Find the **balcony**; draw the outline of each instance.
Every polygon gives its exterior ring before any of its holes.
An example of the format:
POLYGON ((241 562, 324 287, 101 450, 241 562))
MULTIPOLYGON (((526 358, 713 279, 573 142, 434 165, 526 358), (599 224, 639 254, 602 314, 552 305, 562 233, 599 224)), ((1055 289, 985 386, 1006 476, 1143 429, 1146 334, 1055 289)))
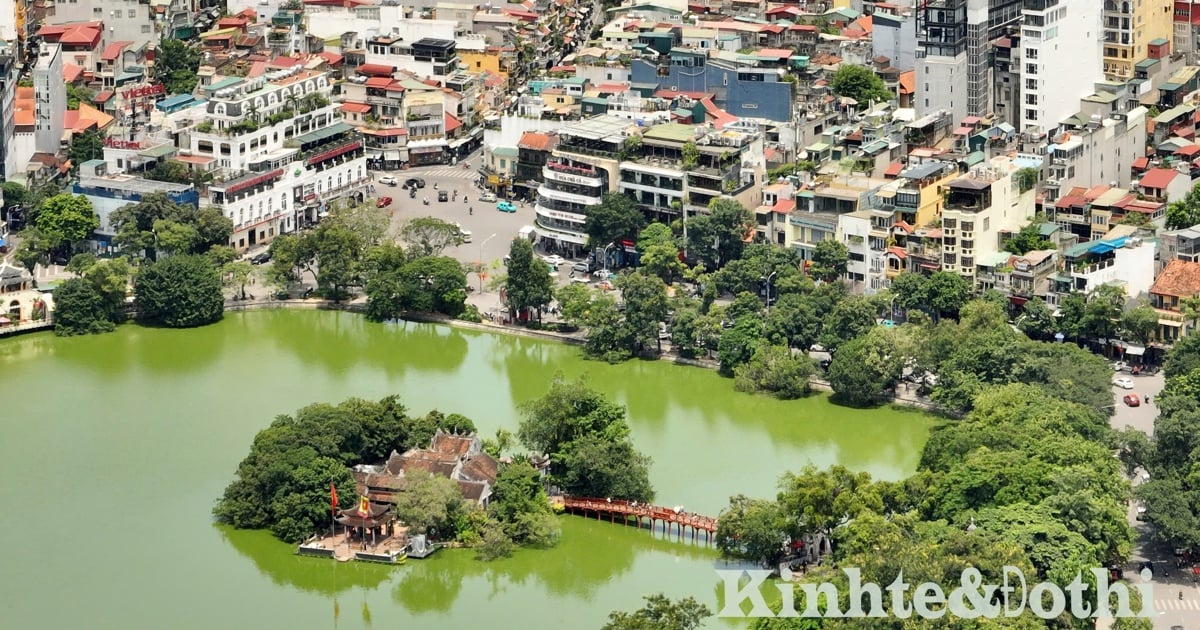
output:
POLYGON ((603 180, 599 169, 579 167, 555 161, 547 161, 541 175, 545 180, 590 187, 603 187, 603 180))
POLYGON ((358 140, 354 140, 349 142, 335 143, 317 148, 308 153, 312 156, 306 159, 305 164, 311 167, 319 164, 354 152, 362 148, 362 142, 358 140))

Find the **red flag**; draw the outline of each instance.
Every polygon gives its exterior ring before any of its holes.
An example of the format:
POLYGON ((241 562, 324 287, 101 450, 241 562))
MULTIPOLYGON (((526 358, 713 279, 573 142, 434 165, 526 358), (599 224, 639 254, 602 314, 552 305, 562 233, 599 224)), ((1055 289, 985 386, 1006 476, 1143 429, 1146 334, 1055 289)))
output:
POLYGON ((357 512, 360 517, 364 517, 369 516, 371 511, 369 501, 367 497, 364 496, 360 498, 359 508, 357 512))
POLYGON ((338 498, 336 489, 335 485, 331 481, 330 491, 331 489, 331 511, 336 511, 338 504, 338 498))

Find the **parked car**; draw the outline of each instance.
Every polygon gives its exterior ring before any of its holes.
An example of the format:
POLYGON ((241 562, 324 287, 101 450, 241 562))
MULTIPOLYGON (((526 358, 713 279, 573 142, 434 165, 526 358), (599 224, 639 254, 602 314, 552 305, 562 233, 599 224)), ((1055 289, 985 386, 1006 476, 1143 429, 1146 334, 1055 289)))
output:
POLYGON ((410 178, 405 181, 405 187, 416 189, 423 188, 425 187, 425 181, 421 178, 417 178, 413 177, 415 178, 410 178))
POLYGON ((1123 401, 1127 406, 1132 407, 1140 407, 1141 401, 1138 395, 1132 393, 1124 396, 1123 401))
POLYGON ((391 205, 393 201, 392 197, 385 196, 378 199, 377 204, 377 208, 383 208, 391 205))
POLYGON ((572 265, 572 271, 583 273, 590 273, 591 269, 590 265, 586 262, 578 262, 572 265))
POLYGON ((484 192, 480 197, 480 201, 487 202, 497 202, 497 197, 494 193, 488 192, 484 192))
POLYGON ((1131 378, 1124 377, 1114 379, 1113 384, 1118 387, 1124 389, 1129 390, 1134 388, 1134 384, 1131 378))
POLYGON ((385 185, 392 186, 396 186, 398 182, 396 177, 391 175, 385 175, 379 178, 379 183, 385 185))
POLYGON ((471 243, 473 236, 472 232, 468 230, 462 230, 460 227, 460 237, 463 243, 471 243))
POLYGON ((559 266, 563 265, 566 261, 561 256, 557 255, 548 255, 542 257, 545 262, 557 268, 559 266))
POLYGON ((602 269, 593 273, 594 277, 600 280, 607 280, 615 276, 616 274, 606 269, 602 269))
POLYGON ((266 251, 258 253, 250 258, 250 263, 253 265, 259 265, 267 263, 271 260, 271 256, 269 251, 266 251))
POLYGON ((500 201, 497 205, 497 210, 502 211, 500 212, 514 213, 516 212, 516 208, 511 202, 507 201, 500 201))
POLYGON ((581 277, 576 277, 571 279, 571 283, 580 284, 586 285, 590 282, 587 278, 581 277))
POLYGON ((1122 371, 1127 370, 1129 366, 1126 362, 1122 361, 1118 361, 1112 364, 1113 370, 1118 372, 1122 371))
POLYGON ((449 195, 447 191, 441 190, 438 194, 438 202, 447 202, 449 199, 449 195))

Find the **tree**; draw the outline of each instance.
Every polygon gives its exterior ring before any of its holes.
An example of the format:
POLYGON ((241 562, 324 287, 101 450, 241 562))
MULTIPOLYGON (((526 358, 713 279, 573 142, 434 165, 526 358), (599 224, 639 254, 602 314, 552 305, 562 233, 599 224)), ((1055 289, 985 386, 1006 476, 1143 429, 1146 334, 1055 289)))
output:
POLYGON ((621 193, 606 193, 599 204, 588 208, 584 231, 589 235, 589 247, 602 247, 619 240, 633 240, 646 225, 645 217, 629 196, 621 193))
POLYGON ((219 274, 206 257, 192 255, 170 256, 142 267, 135 280, 134 290, 136 303, 144 318, 155 323, 172 328, 194 327, 218 321, 222 317, 224 302, 219 274))
MULTIPOLYGON (((1004 249, 1016 255, 1022 255, 1030 251, 1038 250, 1053 249, 1054 245, 1050 240, 1041 235, 1039 226, 1036 222, 1032 222, 1004 241, 1004 249)), ((1020 169, 1019 174, 1026 169, 1020 169)))
POLYGON ((895 299, 896 306, 906 311, 924 307, 928 302, 928 278, 923 274, 905 271, 899 274, 891 282, 890 290, 895 299))
POLYGON ((615 440, 625 438, 628 433, 628 427, 625 423, 625 409, 588 387, 583 380, 567 381, 560 375, 555 377, 548 392, 540 398, 522 404, 520 408, 523 417, 519 424, 517 435, 522 444, 538 453, 551 455, 561 452, 567 444, 585 435, 600 434, 615 440))
POLYGON ((459 228, 455 225, 433 217, 420 217, 409 222, 401 229, 400 238, 407 244, 409 252, 415 256, 440 256, 447 248, 459 245, 463 242, 459 228))
POLYGON ((98 261, 83 271, 83 278, 89 281, 101 297, 104 310, 104 316, 113 323, 117 324, 124 321, 131 269, 125 258, 113 258, 98 261))
POLYGON ((463 512, 463 497, 457 483, 447 477, 438 476, 427 473, 423 474, 419 472, 405 476, 405 483, 403 491, 397 493, 395 512, 398 519, 408 526, 412 534, 425 534, 434 528, 440 537, 446 538, 454 536, 457 517, 463 512))
POLYGON ((665 283, 670 284, 676 276, 682 274, 684 266, 679 257, 679 251, 670 228, 663 223, 652 223, 643 230, 637 239, 637 248, 640 254, 639 261, 641 268, 644 272, 661 278, 665 283))
POLYGON ((649 476, 651 461, 649 457, 637 451, 629 440, 609 441, 600 435, 592 433, 570 442, 559 455, 564 472, 556 478, 566 494, 576 496, 604 497, 645 502, 653 500, 655 494, 649 476))
MULTIPOLYGON (((1037 168, 1029 167, 1024 167, 1016 171, 1014 178, 1018 184, 1019 193, 1024 193, 1036 187, 1040 179, 1041 175, 1037 168)), ((1040 246, 1032 249, 1042 249, 1040 246)), ((1009 250, 1019 254, 1025 252, 1017 252, 1009 250)))
POLYGON ((831 282, 841 277, 846 271, 849 258, 846 246, 838 240, 832 239, 826 239, 819 242, 814 249, 811 268, 813 275, 827 282, 831 282))
POLYGON ((869 331, 877 327, 875 306, 867 298, 857 296, 840 300, 825 319, 821 342, 828 349, 835 350, 844 344, 860 337, 869 331))
POLYGON ((553 516, 539 473, 526 460, 502 466, 497 476, 488 512, 501 526, 506 536, 517 543, 538 546, 549 546, 557 540, 560 532, 559 524, 553 516))
POLYGON ((90 106, 95 106, 93 99, 95 95, 92 91, 71 83, 66 84, 67 102, 67 110, 78 110, 81 104, 86 104, 90 106))
POLYGON ((1058 322, 1050 309, 1041 298, 1031 298, 1023 305, 1024 313, 1017 321, 1017 325, 1020 330, 1032 339, 1044 340, 1049 339, 1058 332, 1059 327, 1058 322))
POLYGON ((1096 338, 1111 338, 1115 333, 1124 309, 1126 296, 1123 288, 1111 285, 1101 285, 1089 293, 1079 325, 1083 334, 1096 338))
POLYGON ((36 282, 35 270, 37 265, 48 263, 48 254, 53 245, 52 241, 44 235, 35 227, 28 227, 18 234, 20 244, 14 254, 14 259, 34 277, 36 282))
POLYGON ((1121 318, 1121 329, 1139 343, 1143 345, 1148 343, 1158 328, 1158 315, 1156 310, 1147 303, 1143 302, 1134 308, 1124 312, 1121 318))
POLYGON ((5 181, 0 187, 2 191, 3 203, 3 207, 6 209, 25 205, 30 196, 30 191, 20 183, 15 181, 5 181))
POLYGON ((788 539, 789 520, 776 502, 750 498, 740 495, 730 498, 730 506, 721 512, 718 519, 718 527, 714 537, 717 548, 724 557, 750 560, 767 564, 773 564, 784 556, 784 546, 788 539))
POLYGON ((268 276, 272 284, 284 289, 300 281, 304 272, 311 270, 316 258, 316 253, 311 234, 284 234, 273 240, 269 248, 269 252, 273 262, 268 271, 268 276))
POLYGON ((340 226, 322 224, 311 236, 317 262, 317 286, 336 302, 345 297, 347 288, 358 281, 359 263, 363 248, 363 242, 354 233, 340 226))
POLYGON ((957 318, 960 309, 970 299, 972 288, 968 280, 958 274, 944 271, 938 271, 930 275, 926 287, 928 303, 933 310, 933 314, 939 316, 944 315, 957 318))
POLYGON ((158 227, 163 227, 171 247, 180 248, 175 253, 203 253, 213 246, 227 244, 232 231, 232 222, 214 207, 198 211, 190 205, 176 203, 164 192, 145 194, 139 202, 127 205, 114 211, 110 216, 110 224, 115 232, 114 243, 123 248, 139 252, 149 260, 157 259, 157 250, 162 244, 162 234, 156 234, 158 227), (190 231, 176 226, 187 226, 190 231))
POLYGON ((194 213, 194 226, 198 233, 199 239, 193 251, 195 253, 205 253, 215 247, 223 246, 227 248, 234 230, 232 220, 228 217, 218 208, 209 206, 200 209, 194 213))
POLYGON ((585 354, 590 357, 603 359, 612 363, 620 362, 630 358, 632 350, 635 346, 631 328, 625 321, 614 297, 608 294, 599 294, 592 297, 586 308, 586 317, 587 335, 584 346, 585 354))
POLYGON ((104 158, 104 148, 105 136, 104 132, 96 128, 91 128, 83 132, 74 135, 68 148, 67 157, 76 168, 83 163, 91 160, 104 158))
POLYGON ((876 401, 900 379, 904 364, 893 332, 887 328, 875 327, 866 334, 855 338, 839 347, 833 355, 827 374, 830 386, 838 397, 853 405, 865 405, 876 401))
POLYGON ((155 74, 158 81, 165 85, 168 94, 189 94, 195 89, 198 79, 196 74, 199 68, 201 59, 199 50, 190 46, 185 41, 170 39, 164 39, 158 49, 155 61, 155 74))
POLYGON ((70 278, 55 290, 55 308, 54 315, 55 333, 60 336, 68 336, 109 332, 115 329, 115 324, 106 317, 104 302, 103 298, 91 283, 84 278, 70 278))
POLYGON ((175 254, 186 254, 194 252, 198 248, 200 241, 200 235, 196 228, 187 224, 174 221, 159 219, 154 222, 153 229, 156 251, 160 250, 168 255, 175 254))
POLYGON ((670 600, 661 593, 645 596, 646 606, 632 613, 614 612, 610 613, 608 622, 602 630, 694 630, 700 627, 704 619, 712 615, 708 608, 691 597, 675 601, 670 600))
POLYGON ((589 318, 589 312, 593 302, 594 294, 590 288, 584 285, 576 283, 572 283, 559 288, 556 292, 555 297, 561 312, 560 319, 572 326, 579 327, 586 325, 589 318))
POLYGON ((763 324, 761 318, 754 316, 746 316, 734 321, 732 327, 725 330, 719 335, 719 340, 717 344, 718 358, 720 363, 719 370, 722 375, 733 376, 739 366, 747 362, 752 358, 762 336, 763 324))
POLYGON ((86 196, 63 193, 47 199, 41 206, 35 224, 41 234, 54 243, 72 246, 77 243, 88 239, 99 226, 99 218, 86 196))
POLYGON ((534 257, 531 243, 527 239, 518 238, 513 240, 510 248, 508 268, 508 279, 505 286, 507 306, 514 311, 537 311, 550 302, 553 296, 553 286, 552 279, 548 272, 546 264, 534 257))
POLYGON ((1170 352, 1166 354, 1163 366, 1163 374, 1166 379, 1170 379, 1176 376, 1186 374, 1197 368, 1200 368, 1200 335, 1187 335, 1176 341, 1170 352))
POLYGON ((717 270, 724 264, 740 258, 745 246, 745 239, 751 228, 752 218, 751 212, 735 200, 724 198, 715 198, 710 203, 708 213, 694 216, 688 219, 688 253, 702 263, 706 269, 717 270))
POLYGON ((882 512, 882 498, 870 475, 864 472, 854 472, 840 465, 833 466, 826 470, 819 470, 810 464, 797 473, 786 473, 779 483, 778 502, 784 514, 792 520, 789 533, 794 539, 803 534, 820 534, 834 539, 834 532, 865 512, 882 512))
POLYGON ((245 287, 250 278, 253 273, 253 267, 251 263, 243 261, 226 263, 221 268, 221 272, 225 279, 226 284, 237 289, 239 295, 244 299, 246 296, 245 287))
POLYGON ((810 392, 810 378, 814 372, 813 363, 804 355, 795 355, 788 346, 773 346, 763 341, 755 351, 749 362, 737 366, 734 371, 735 387, 741 392, 767 392, 781 399, 793 399, 802 397, 810 392))
POLYGON ((639 271, 621 278, 618 283, 626 305, 625 314, 625 325, 629 328, 628 336, 633 345, 630 350, 636 354, 644 350, 653 343, 659 343, 658 347, 661 351, 661 343, 657 342, 661 323, 666 320, 669 307, 666 291, 666 287, 660 278, 643 274, 639 271))
POLYGON ((840 96, 852 98, 860 104, 866 105, 870 102, 889 102, 895 98, 894 94, 889 90, 883 80, 874 73, 869 67, 849 64, 844 64, 834 73, 829 85, 834 93, 840 96))
POLYGON ((1200 223, 1200 184, 1196 184, 1184 198, 1172 202, 1168 205, 1166 215, 1166 229, 1171 230, 1183 229, 1200 223))
POLYGON ((767 318, 763 332, 764 338, 773 344, 806 350, 817 342, 822 322, 810 297, 796 294, 784 294, 774 303, 767 318))

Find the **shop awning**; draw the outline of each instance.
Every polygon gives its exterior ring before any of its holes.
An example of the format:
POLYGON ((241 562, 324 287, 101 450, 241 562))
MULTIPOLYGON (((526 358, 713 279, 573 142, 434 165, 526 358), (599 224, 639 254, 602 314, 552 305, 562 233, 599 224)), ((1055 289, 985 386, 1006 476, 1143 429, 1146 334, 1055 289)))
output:
POLYGON ((1126 355, 1135 356, 1143 356, 1146 350, 1144 346, 1133 345, 1131 344, 1126 347, 1125 352, 1126 355))
POLYGON ((1175 320, 1161 319, 1157 322, 1162 325, 1173 327, 1183 327, 1183 322, 1175 320))
POLYGON ((386 161, 401 161, 400 152, 397 150, 384 150, 383 153, 383 159, 386 161))
POLYGON ((539 237, 548 239, 555 240, 581 245, 586 244, 586 237, 572 234, 547 230, 539 228, 535 230, 539 237))

